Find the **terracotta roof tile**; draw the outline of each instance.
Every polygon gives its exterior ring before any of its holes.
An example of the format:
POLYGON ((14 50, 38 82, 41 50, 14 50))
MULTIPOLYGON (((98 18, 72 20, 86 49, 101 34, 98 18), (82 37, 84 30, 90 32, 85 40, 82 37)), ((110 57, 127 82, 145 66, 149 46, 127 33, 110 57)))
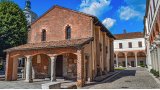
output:
POLYGON ((126 39, 139 38, 143 38, 144 37, 142 32, 132 32, 134 33, 129 33, 119 34, 115 34, 116 39, 118 40, 122 39, 126 39))
POLYGON ((49 48, 53 48, 68 47, 73 47, 82 46, 88 43, 93 40, 93 37, 91 37, 89 38, 75 39, 68 40, 54 41, 48 42, 34 43, 30 43, 22 45, 8 49, 4 50, 4 52, 7 52, 19 50, 29 50, 38 49, 49 48))

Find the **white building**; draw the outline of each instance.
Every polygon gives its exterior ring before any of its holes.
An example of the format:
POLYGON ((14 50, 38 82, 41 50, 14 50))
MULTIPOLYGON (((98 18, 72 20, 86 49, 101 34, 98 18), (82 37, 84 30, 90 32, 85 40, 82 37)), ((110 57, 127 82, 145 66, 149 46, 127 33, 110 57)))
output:
POLYGON ((147 1, 146 6, 146 11, 144 19, 144 30, 146 47, 147 57, 147 65, 149 70, 152 69, 157 71, 158 73, 158 70, 160 75, 160 58, 159 60, 160 56, 160 27, 159 29, 160 25, 160 0, 145 0, 147 1))
POLYGON ((115 41, 114 39, 114 45, 115 61, 115 67, 130 67, 145 66, 146 64, 145 46, 145 39, 143 37, 143 33, 139 32, 129 33, 124 32, 123 34, 117 34, 115 35, 116 39, 115 41))

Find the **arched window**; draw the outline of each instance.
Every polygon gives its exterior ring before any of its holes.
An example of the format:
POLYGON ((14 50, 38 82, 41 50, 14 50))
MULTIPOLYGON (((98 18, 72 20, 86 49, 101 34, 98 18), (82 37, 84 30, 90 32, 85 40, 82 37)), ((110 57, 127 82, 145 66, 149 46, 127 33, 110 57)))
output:
POLYGON ((46 30, 44 28, 42 31, 41 41, 46 41, 46 30))
POLYGON ((67 26, 66 29, 66 39, 70 39, 71 37, 71 30, 70 26, 67 26))

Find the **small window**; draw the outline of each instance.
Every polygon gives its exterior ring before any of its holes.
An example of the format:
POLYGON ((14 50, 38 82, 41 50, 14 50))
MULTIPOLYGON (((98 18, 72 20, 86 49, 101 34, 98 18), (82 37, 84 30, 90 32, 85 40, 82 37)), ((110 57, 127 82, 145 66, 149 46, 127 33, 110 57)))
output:
POLYGON ((71 39, 71 30, 70 26, 67 26, 66 29, 66 39, 71 39))
POLYGON ((123 48, 122 43, 119 43, 119 47, 120 49, 123 48))
POLYGON ((138 42, 138 46, 141 47, 142 47, 142 42, 138 42))
POLYGON ((132 43, 130 42, 128 44, 130 49, 131 47, 132 49, 132 43))
POLYGON ((44 28, 42 31, 41 41, 46 41, 46 30, 44 28))

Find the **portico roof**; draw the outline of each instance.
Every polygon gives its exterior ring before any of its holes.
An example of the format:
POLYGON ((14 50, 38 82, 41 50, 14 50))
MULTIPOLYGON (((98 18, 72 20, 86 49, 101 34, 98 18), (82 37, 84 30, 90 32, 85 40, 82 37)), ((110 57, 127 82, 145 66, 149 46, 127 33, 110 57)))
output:
POLYGON ((93 40, 93 37, 91 37, 87 38, 76 39, 66 40, 54 41, 46 42, 34 43, 30 43, 26 44, 11 48, 4 50, 4 52, 8 52, 20 50, 32 50, 37 49, 52 48, 57 48, 72 47, 80 47, 88 43, 93 40))

